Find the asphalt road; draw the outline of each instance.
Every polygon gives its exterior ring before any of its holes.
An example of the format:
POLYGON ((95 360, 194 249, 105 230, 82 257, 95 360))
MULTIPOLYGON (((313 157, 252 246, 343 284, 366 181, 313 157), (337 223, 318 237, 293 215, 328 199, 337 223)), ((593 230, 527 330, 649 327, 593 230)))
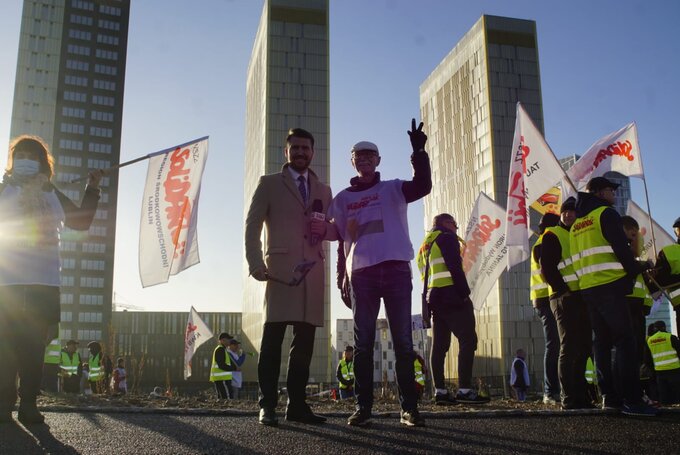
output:
POLYGON ((479 417, 472 415, 427 416, 427 426, 422 428, 407 428, 400 425, 396 416, 375 418, 371 427, 362 429, 347 426, 345 417, 331 417, 325 425, 314 426, 282 421, 277 428, 259 426, 255 414, 236 416, 75 412, 45 412, 47 425, 24 428, 20 423, 0 424, 0 454, 79 453, 90 455, 149 454, 451 454, 494 454, 498 453, 539 454, 673 454, 680 453, 680 413, 669 413, 653 418, 635 418, 605 414, 570 414, 564 413, 518 416, 479 417))

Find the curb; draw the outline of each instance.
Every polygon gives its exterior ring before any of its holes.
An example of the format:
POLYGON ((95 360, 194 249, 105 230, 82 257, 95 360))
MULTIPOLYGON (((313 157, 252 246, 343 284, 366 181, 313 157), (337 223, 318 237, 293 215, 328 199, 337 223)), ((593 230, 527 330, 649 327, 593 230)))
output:
MULTIPOLYGON (((120 413, 149 415, 156 414, 160 415, 233 416, 242 417, 258 415, 259 411, 251 411, 232 409, 177 408, 113 407, 99 407, 39 406, 40 411, 44 412, 67 413, 102 413, 106 414, 120 413)), ((456 418, 496 418, 529 417, 590 415, 616 415, 621 413, 617 410, 586 409, 580 410, 526 410, 513 409, 509 410, 488 410, 444 411, 440 412, 430 411, 421 411, 421 416, 433 419, 456 418)), ((399 411, 374 412, 372 418, 392 418, 399 417, 399 411)), ((317 414, 327 417, 338 418, 347 418, 352 413, 344 412, 317 412, 317 414)), ((680 408, 662 408, 659 414, 680 414, 680 408)))

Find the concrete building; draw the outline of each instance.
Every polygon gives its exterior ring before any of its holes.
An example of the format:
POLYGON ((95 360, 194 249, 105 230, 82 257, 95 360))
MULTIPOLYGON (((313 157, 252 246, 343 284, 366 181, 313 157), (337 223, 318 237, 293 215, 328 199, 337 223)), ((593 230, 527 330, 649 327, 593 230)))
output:
MULTIPOLYGON (((105 344, 112 347, 106 350, 114 361, 119 357, 125 358, 129 377, 128 388, 135 387, 142 392, 157 386, 185 389, 210 388, 209 377, 213 351, 217 344, 217 336, 222 332, 226 332, 242 343, 242 349, 246 352, 254 352, 254 348, 243 339, 240 313, 200 313, 198 314, 215 336, 213 340, 206 341, 199 347, 192 360, 192 375, 186 382, 183 378, 184 340, 188 317, 188 312, 149 312, 115 311, 112 315, 112 326, 109 340, 105 344)), ((255 390, 257 379, 256 356, 248 356, 243 367, 243 378, 245 383, 250 383, 250 389, 255 390)))
MULTIPOLYGON (((431 157, 434 186, 431 194, 425 199, 425 222, 428 226, 435 214, 449 212, 464 226, 481 190, 504 207, 507 197, 509 163, 515 123, 516 103, 521 102, 539 129, 543 132, 543 116, 536 25, 534 21, 483 15, 472 27, 420 86, 421 117, 429 137, 428 148, 431 157)), ((529 265, 527 261, 502 275, 490 293, 482 310, 476 314, 479 340, 474 377, 484 377, 498 387, 506 387, 509 368, 517 348, 523 347, 529 355, 530 371, 535 378, 542 378, 543 335, 540 322, 534 315, 529 296, 529 265)))
MULTIPOLYGON (((26 134, 40 135, 48 143, 55 158, 55 183, 67 196, 80 203, 85 183, 70 184, 71 179, 86 176, 90 169, 106 168, 119 163, 130 0, 25 0, 23 6, 10 137, 26 134)), ((88 233, 64 230, 61 241, 62 269, 61 319, 62 339, 79 339, 81 347, 91 340, 106 339, 111 315, 118 176, 114 173, 101 180, 102 195, 95 219, 88 233)))
MULTIPOLYGON (((290 128, 301 127, 311 132, 315 138, 315 152, 312 167, 322 182, 329 184, 329 0, 265 0, 248 70, 246 93, 246 131, 244 185, 244 205, 246 214, 260 175, 280 172, 285 160, 283 153, 287 132, 290 128)), ((248 276, 248 266, 244 259, 243 332, 248 341, 259 349, 262 333, 263 319, 264 285, 248 276)), ((330 282, 327 280, 324 300, 325 324, 316 330, 316 337, 310 373, 310 382, 326 382, 331 379, 330 344, 330 282)), ((282 357, 282 381, 286 370, 287 354, 282 357)), ((283 344, 288 346, 291 338, 289 332, 283 344)), ((329 263, 315 265, 325 267, 329 277, 329 263)), ((326 246, 326 257, 330 257, 326 246)))
MULTIPOLYGON (((377 319, 374 348, 374 368, 373 379, 375 385, 385 382, 392 383, 396 382, 396 373, 395 366, 396 358, 387 319, 377 319)), ((339 362, 342 358, 345 347, 354 344, 353 319, 337 319, 333 346, 332 363, 334 377, 333 382, 337 385, 335 374, 339 362)), ((412 334, 414 350, 426 360, 426 367, 429 373, 429 357, 431 350, 431 339, 426 330, 414 329, 412 334)), ((430 377, 428 372, 428 381, 430 377)))

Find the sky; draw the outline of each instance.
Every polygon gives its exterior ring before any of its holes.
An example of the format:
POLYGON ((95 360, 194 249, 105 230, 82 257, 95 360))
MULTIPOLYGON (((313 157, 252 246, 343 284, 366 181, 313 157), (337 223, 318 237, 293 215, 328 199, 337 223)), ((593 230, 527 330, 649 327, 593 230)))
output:
MULTIPOLYGON (((348 155, 353 143, 367 139, 378 144, 383 159, 379 169, 384 178, 410 178, 410 146, 406 132, 412 117, 419 118, 419 86, 483 13, 536 21, 546 141, 559 157, 585 152, 594 141, 634 120, 637 126, 652 215, 667 230, 680 213, 677 201, 678 153, 675 137, 680 120, 680 41, 676 33, 680 17, 680 2, 673 0, 647 1, 612 0, 555 2, 520 0, 479 1, 437 0, 330 0, 330 122, 331 184, 334 194, 344 188, 353 174, 348 155)), ((150 311, 188 311, 192 305, 199 311, 241 311, 243 273, 243 188, 245 93, 247 67, 264 0, 132 0, 129 35, 122 135, 121 162, 209 135, 210 151, 203 179, 199 212, 200 263, 158 286, 141 288, 137 259, 142 190, 147 171, 144 162, 120 170, 114 283, 115 301, 150 311)), ((8 144, 22 4, 21 0, 2 0, 0 10, 0 143, 8 144)), ((416 249, 424 236, 423 210, 420 200, 409 207, 410 236, 416 249)), ((332 285, 331 319, 352 317, 332 285)), ((646 207, 642 180, 632 180, 633 200, 646 207)), ((419 313, 419 282, 414 281, 413 313, 419 313)), ((334 283, 335 255, 331 256, 331 279, 334 283)), ((2 153, 0 163, 4 169, 7 155, 2 153)))

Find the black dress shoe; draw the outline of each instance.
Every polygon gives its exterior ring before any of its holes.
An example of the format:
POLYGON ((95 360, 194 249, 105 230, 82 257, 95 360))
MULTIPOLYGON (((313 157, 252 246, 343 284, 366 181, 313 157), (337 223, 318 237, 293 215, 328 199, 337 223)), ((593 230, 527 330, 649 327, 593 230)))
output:
POLYGON ((285 416, 285 420, 292 422, 297 422, 309 424, 320 424, 326 422, 327 419, 324 417, 313 413, 309 407, 299 409, 295 409, 287 408, 285 416))
POLYGON ((259 422, 261 425, 272 426, 278 426, 278 421, 275 410, 272 408, 261 408, 259 415, 259 422))

